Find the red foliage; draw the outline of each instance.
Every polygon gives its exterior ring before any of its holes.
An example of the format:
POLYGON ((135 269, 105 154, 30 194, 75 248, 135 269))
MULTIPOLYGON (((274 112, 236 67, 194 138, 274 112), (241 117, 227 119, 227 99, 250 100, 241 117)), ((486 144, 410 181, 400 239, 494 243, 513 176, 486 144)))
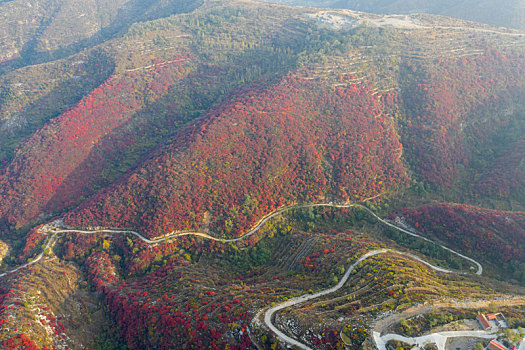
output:
POLYGON ((0 286, 0 329, 4 328, 3 323, 4 325, 7 321, 7 315, 5 314, 8 303, 7 302, 10 297, 10 290, 6 287, 8 286, 0 286))
MULTIPOLYGON (((127 282, 117 281, 114 268, 107 253, 96 253, 87 260, 88 273, 96 288, 104 293, 108 307, 122 332, 122 338, 130 349, 159 348, 199 348, 222 349, 226 345, 222 337, 229 323, 249 319, 249 315, 245 313, 235 314, 231 312, 233 305, 242 303, 237 298, 223 306, 222 310, 229 313, 212 316, 213 311, 219 309, 220 305, 215 303, 208 306, 204 312, 199 310, 200 306, 210 304, 204 301, 200 305, 192 303, 183 303, 173 298, 170 292, 172 283, 178 283, 184 275, 176 267, 188 264, 184 261, 170 259, 166 267, 161 268, 142 278, 127 282), (220 323, 224 323, 224 328, 220 327, 220 323)), ((252 342, 244 331, 237 340, 237 344, 230 344, 232 349, 247 349, 252 342)), ((207 291, 204 298, 211 298, 215 297, 215 292, 207 291)))
POLYGON ((213 214, 212 227, 226 234, 237 234, 247 229, 259 218, 284 204, 313 201, 329 196, 346 200, 357 200, 390 190, 406 183, 407 177, 400 158, 402 147, 397 137, 392 120, 384 111, 383 101, 365 86, 361 85, 335 91, 315 83, 290 78, 267 88, 252 88, 210 111, 196 123, 177 134, 169 145, 160 151, 140 168, 66 217, 67 224, 86 226, 134 227, 154 236, 175 230, 194 229, 203 223, 205 212, 213 214))
POLYGON ((23 255, 19 258, 26 259, 35 255, 42 251, 42 246, 47 236, 39 231, 40 226, 34 228, 27 234, 26 238, 26 242, 23 251, 23 255))
POLYGON ((487 50, 484 54, 467 58, 442 60, 439 65, 433 66, 418 80, 410 76, 411 85, 402 96, 409 116, 405 130, 405 146, 415 169, 427 182, 439 186, 450 186, 457 177, 460 166, 467 166, 471 158, 471 153, 478 142, 489 135, 495 128, 508 122, 508 116, 503 116, 501 111, 514 102, 524 99, 522 87, 525 80, 524 55, 511 55, 503 56, 499 51, 487 50))
POLYGON ((121 150, 125 149, 144 136, 143 124, 138 123, 128 125, 138 111, 146 107, 145 100, 155 100, 165 93, 164 86, 170 86, 177 82, 186 72, 182 64, 183 60, 173 60, 173 64, 164 64, 160 70, 150 71, 146 73, 132 72, 112 76, 103 84, 94 90, 69 111, 52 120, 36 132, 23 144, 10 164, 0 172, 0 219, 7 220, 9 224, 18 227, 23 226, 43 213, 56 212, 78 203, 80 197, 90 195, 104 180, 103 170, 110 166, 121 150))
POLYGON ((99 252, 90 256, 86 261, 86 265, 89 275, 89 276, 96 288, 105 291, 109 290, 111 286, 115 284, 117 280, 117 275, 115 267, 111 261, 110 257, 107 253, 103 252, 99 252))
POLYGON ((37 347, 35 343, 24 333, 22 333, 1 342, 0 344, 2 349, 23 350, 47 350, 47 347, 41 348, 37 347))
POLYGON ((417 226, 420 231, 437 237, 444 242, 448 242, 468 253, 491 261, 498 264, 502 262, 516 261, 521 262, 525 261, 525 213, 519 212, 508 212, 484 209, 467 205, 447 204, 443 203, 414 209, 403 209, 402 214, 410 224, 417 226))
POLYGON ((511 150, 495 160, 494 164, 482 175, 480 180, 476 184, 475 189, 479 194, 484 195, 506 196, 513 194, 525 196, 525 168, 524 164, 525 154, 525 140, 521 140, 512 145, 511 150))

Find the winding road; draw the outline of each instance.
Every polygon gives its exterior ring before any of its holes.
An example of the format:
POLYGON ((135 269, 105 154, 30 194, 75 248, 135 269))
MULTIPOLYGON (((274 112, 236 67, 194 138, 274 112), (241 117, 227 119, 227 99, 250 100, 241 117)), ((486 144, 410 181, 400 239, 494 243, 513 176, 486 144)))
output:
POLYGON ((341 279, 335 286, 313 294, 304 295, 290 299, 271 308, 266 311, 264 317, 264 322, 268 327, 273 332, 282 340, 290 345, 306 350, 311 350, 311 348, 286 335, 273 325, 272 320, 273 316, 276 312, 289 307, 336 292, 343 287, 356 267, 365 260, 371 257, 390 252, 411 257, 437 271, 447 273, 452 273, 453 271, 448 270, 435 266, 412 254, 389 249, 381 249, 379 250, 369 251, 352 264, 341 279))
MULTIPOLYGON (((319 207, 348 208, 354 207, 364 209, 377 220, 383 224, 410 235, 437 245, 450 252, 476 265, 477 269, 476 274, 481 275, 483 271, 482 265, 473 259, 420 235, 405 229, 381 218, 368 208, 360 204, 355 203, 349 204, 317 203, 319 204, 308 204, 288 206, 278 209, 262 218, 247 232, 241 236, 231 239, 217 238, 207 233, 184 231, 171 232, 161 237, 154 238, 150 239, 135 231, 131 230, 107 229, 93 230, 71 229, 60 229, 49 224, 44 226, 46 233, 51 234, 47 239, 42 252, 31 261, 7 272, 0 274, 0 278, 13 273, 36 263, 42 259, 46 251, 53 246, 57 239, 58 235, 69 233, 76 233, 91 234, 95 233, 110 234, 131 234, 149 245, 156 244, 180 237, 191 235, 225 243, 232 242, 236 242, 247 238, 254 234, 269 220, 289 210, 319 207)), ((428 266, 435 271, 446 273, 456 273, 456 272, 435 266, 413 254, 387 249, 381 249, 368 252, 362 256, 350 266, 342 278, 335 286, 313 294, 308 294, 290 299, 271 308, 266 311, 264 317, 264 322, 269 329, 276 334, 279 339, 288 344, 296 346, 302 349, 310 349, 308 346, 286 335, 273 325, 272 320, 273 316, 277 311, 329 294, 333 293, 342 288, 355 268, 363 261, 371 257, 389 252, 405 255, 422 263, 428 266)))
MULTIPOLYGON (((311 350, 311 348, 304 344, 286 335, 273 325, 272 320, 274 314, 278 311, 314 299, 333 293, 342 288, 349 278, 350 275, 361 262, 371 257, 390 252, 397 254, 404 255, 416 260, 426 265, 436 271, 446 273, 456 273, 453 271, 441 268, 433 265, 413 254, 398 251, 390 249, 381 249, 368 252, 362 256, 350 266, 340 281, 335 286, 313 294, 304 295, 290 299, 271 308, 266 311, 264 317, 264 322, 267 326, 273 332, 283 341, 290 345, 306 350, 311 350)), ((379 349, 385 349, 381 341, 383 339, 374 333, 374 341, 379 349)), ((390 338, 383 343, 386 343, 390 338)), ((448 335, 450 338, 452 335, 448 335)))
POLYGON ((54 234, 54 235, 48 238, 41 253, 34 259, 31 261, 25 264, 19 266, 7 272, 2 273, 1 272, 0 277, 3 277, 7 275, 15 272, 34 264, 40 261, 44 255, 46 250, 50 248, 54 243, 56 240, 57 234, 54 234))
MULTIPOLYGON (((375 219, 384 224, 407 234, 437 245, 446 250, 476 265, 477 269, 476 274, 481 275, 483 271, 482 265, 473 259, 435 242, 423 236, 407 230, 381 218, 368 208, 360 204, 355 203, 347 204, 317 203, 319 204, 310 204, 287 206, 278 209, 262 218, 246 233, 238 237, 230 239, 218 238, 207 233, 187 231, 174 231, 157 238, 150 239, 135 231, 131 230, 107 229, 93 230, 71 229, 59 229, 55 227, 50 227, 49 231, 54 234, 48 238, 46 242, 43 250, 36 258, 29 262, 9 271, 0 274, 0 278, 34 264, 41 260, 44 255, 45 250, 53 245, 58 235, 68 233, 76 233, 91 234, 95 233, 112 234, 132 234, 149 245, 156 244, 180 237, 191 235, 225 243, 236 242, 247 238, 254 234, 269 220, 289 210, 319 207, 348 208, 354 207, 363 209, 373 216, 375 219)), ((441 272, 445 272, 449 273, 451 271, 441 269, 441 272)), ((426 262, 414 256, 413 257, 424 263, 426 262)))

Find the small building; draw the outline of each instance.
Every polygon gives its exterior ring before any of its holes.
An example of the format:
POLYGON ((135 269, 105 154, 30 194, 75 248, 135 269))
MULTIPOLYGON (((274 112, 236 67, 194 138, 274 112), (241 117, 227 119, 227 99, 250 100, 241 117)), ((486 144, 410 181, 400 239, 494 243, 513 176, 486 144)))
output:
POLYGON ((492 339, 487 348, 490 350, 508 350, 507 348, 497 341, 492 339))
POLYGON ((483 314, 481 314, 477 316, 477 318, 478 322, 483 330, 486 330, 491 328, 492 326, 485 315, 483 314))
POLYGON ((502 328, 508 328, 506 320, 502 313, 489 313, 491 314, 486 314, 487 319, 492 323, 493 321, 497 327, 502 328))
POLYGON ((507 323, 505 318, 502 313, 490 313, 486 314, 481 314, 477 316, 477 320, 483 330, 502 328, 508 328, 507 323))

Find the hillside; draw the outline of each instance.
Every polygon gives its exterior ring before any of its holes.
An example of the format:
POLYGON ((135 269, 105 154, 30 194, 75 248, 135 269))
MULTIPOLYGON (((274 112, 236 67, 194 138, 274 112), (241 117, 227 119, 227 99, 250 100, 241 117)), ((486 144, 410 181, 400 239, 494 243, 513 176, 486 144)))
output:
MULTIPOLYGON (((2 204, 2 226, 21 229, 40 218, 49 216, 75 206, 134 167, 141 167, 147 153, 162 157, 162 146, 155 154, 154 149, 161 145, 177 144, 194 132, 188 122, 202 115, 201 121, 217 112, 206 110, 223 99, 242 99, 235 90, 254 80, 271 91, 271 79, 288 74, 298 78, 326 82, 318 86, 341 88, 344 94, 352 98, 354 89, 363 96, 382 93, 384 107, 379 107, 391 124, 385 128, 399 135, 407 154, 406 163, 411 165, 417 179, 437 188, 457 185, 463 170, 470 165, 479 137, 498 137, 492 132, 505 133, 509 125, 520 118, 523 79, 522 54, 508 50, 504 46, 519 44, 521 39, 513 33, 502 32, 497 40, 487 41, 483 31, 467 31, 462 27, 432 30, 432 19, 418 18, 428 23, 419 30, 405 29, 402 23, 398 29, 326 29, 326 12, 308 16, 322 23, 317 29, 302 15, 289 8, 275 17, 271 5, 264 7, 269 25, 256 25, 249 20, 260 9, 246 4, 236 13, 217 4, 195 12, 194 16, 177 16, 134 26, 125 37, 95 48, 90 57, 95 62, 110 62, 114 68, 98 73, 105 81, 94 90, 79 96, 76 87, 87 87, 82 82, 83 67, 76 68, 77 74, 62 83, 73 87, 66 90, 62 104, 51 104, 61 84, 50 90, 28 94, 25 100, 15 93, 6 94, 5 167, 0 172, 0 186, 7 201, 2 204), (319 36, 297 45, 311 30, 319 30, 319 36), (446 37, 448 33, 457 36, 457 50, 446 37), (41 123, 45 124, 25 140, 27 132, 41 123), (506 118, 498 118, 499 110, 512 110, 506 118), (44 96, 37 105, 29 103, 35 96, 44 96), (61 110, 67 110, 46 124, 46 120, 61 110), (487 113, 483 119, 476 114, 482 107, 487 113), (360 83, 369 83, 369 91, 364 93, 360 83), (275 35, 275 23, 280 23, 282 30, 275 35), (442 56, 438 62, 426 58, 442 56), (143 46, 133 46, 138 41, 144 42, 143 46)), ((185 210, 168 207, 183 205, 168 202, 160 206, 175 217, 137 226, 142 228, 161 227, 160 221, 169 220, 168 230, 201 227, 204 212, 209 212, 213 222, 236 221, 209 199, 203 199, 206 204, 198 215, 190 202, 184 204, 185 210), (177 215, 187 218, 182 221, 175 219, 177 215), (191 212, 195 218, 186 221, 191 212)), ((327 197, 339 200, 372 197, 388 186, 375 183, 372 191, 364 184, 342 192, 336 188, 350 186, 332 173, 322 189, 310 190, 309 200, 327 197)), ((242 219, 244 227, 279 204, 308 198, 290 189, 253 209, 253 215, 242 219)), ((138 200, 136 204, 139 209, 128 213, 129 218, 116 220, 109 211, 109 202, 103 213, 90 212, 106 219, 99 221, 126 227, 138 220, 148 210, 153 210, 147 222, 160 212, 147 208, 138 200)), ((10 72, 13 78, 34 73, 36 67, 10 72)), ((329 162, 333 154, 320 150, 317 144, 319 156, 329 162)), ((217 178, 215 169, 201 174, 205 179, 217 178)), ((387 183, 389 176, 379 174, 368 177, 373 181, 376 176, 387 183)), ((401 152, 400 147, 387 147, 386 152, 401 152)), ((376 17, 360 17, 363 22, 377 21, 376 17)), ((327 176, 329 166, 323 165, 323 177, 327 176)), ((244 171, 266 171, 247 166, 244 171)), ((239 202, 251 194, 236 195, 239 202)), ((87 219, 70 221, 88 225, 87 219)), ((263 190, 258 188, 256 198, 261 199, 263 190)), ((345 20, 353 15, 342 12, 345 20)), ((172 185, 168 182, 163 190, 167 191, 172 185)), ((79 59, 75 56, 62 63, 79 59)), ((139 194, 145 200, 151 195, 139 194)), ((362 160, 367 163, 365 149, 362 160)), ((223 147, 217 143, 210 148, 223 147)), ((304 96, 312 100, 318 96, 304 96)), ((367 123, 356 119, 356 124, 367 123)))
MULTIPOLYGON (((361 86, 333 91, 320 85, 292 80, 282 82, 261 92, 244 93, 230 97, 232 101, 209 112, 195 126, 181 131, 165 149, 121 183, 96 196, 86 208, 66 217, 66 223, 77 226, 134 227, 154 236, 175 230, 202 229, 228 234, 244 231, 260 217, 285 203, 318 201, 324 199, 343 201, 360 200, 399 189, 399 185, 406 184, 404 167, 400 160, 403 150, 396 134, 393 115, 385 112, 402 108, 370 97, 373 92, 361 86)), ((418 177, 433 186, 450 187, 456 183, 462 168, 472 172, 469 164, 478 139, 491 135, 491 131, 510 122, 498 116, 497 109, 514 104, 523 99, 523 65, 514 66, 515 62, 525 62, 521 57, 504 57, 492 51, 474 58, 462 59, 459 65, 471 69, 460 68, 456 72, 457 61, 441 62, 440 71, 424 72, 425 68, 417 65, 404 67, 411 75, 415 71, 423 77, 401 90, 402 107, 410 113, 401 130, 408 160, 418 177), (480 122, 472 111, 482 107, 489 117, 480 122), (511 71, 499 76, 505 67, 511 71), (468 91, 469 99, 465 100, 464 94, 468 91)), ((382 101, 393 101, 392 96, 386 95, 382 101)))
POLYGON ((486 261, 491 264, 491 268, 500 271, 505 270, 507 276, 499 276, 523 281, 523 262, 525 258, 523 254, 523 247, 525 231, 525 217, 523 212, 509 212, 483 209, 468 205, 450 204, 439 204, 411 209, 404 208, 399 213, 401 220, 405 220, 408 224, 425 233, 446 242, 462 247, 463 251, 486 261))
MULTIPOLYGON (((270 79, 292 65, 296 37, 303 37, 303 32, 295 32, 262 40, 256 39, 262 29, 250 23, 233 29, 230 34, 237 37, 232 40, 230 36, 217 36, 217 26, 211 22, 196 30, 190 28, 193 18, 177 17, 169 21, 159 21, 133 27, 125 38, 94 48, 92 56, 98 68, 102 59, 113 67, 111 71, 103 71, 106 80, 67 109, 67 98, 78 93, 63 86, 69 84, 67 78, 50 89, 43 83, 44 91, 39 90, 23 99, 17 92, 7 95, 4 105, 7 111, 3 134, 7 136, 4 149, 5 165, 0 171, 0 187, 4 197, 12 200, 0 203, 3 208, 0 220, 10 227, 23 227, 42 215, 52 215, 78 203, 123 174, 148 152, 229 92, 247 82, 257 79, 270 79), (242 47, 247 40, 260 40, 255 48, 242 47), (57 93, 65 95, 59 102, 46 108, 49 100, 57 98, 57 93), (289 40, 294 43, 286 53, 283 48, 289 40), (33 128, 37 130, 27 139, 22 138, 33 128), (59 110, 66 111, 46 123, 59 110), (213 48, 219 44, 225 52, 218 52, 213 48), (43 96, 35 104, 32 98, 43 96), (136 46, 136 42, 144 42, 142 46, 136 46), (39 123, 45 124, 37 129, 39 123)), ((228 10, 217 10, 225 17, 224 26, 232 21, 247 22, 252 10, 248 8, 246 17, 232 17, 228 10)), ((9 74, 17 78, 26 74, 38 74, 34 68, 16 70, 9 74)), ((73 63, 77 78, 68 80, 81 81, 83 67, 73 63)), ((74 56, 63 63, 75 62, 80 57, 74 56)), ((15 87, 15 91, 23 90, 23 85, 15 87)), ((295 23, 284 24, 292 29, 295 23)), ((83 90, 89 87, 82 83, 83 90)))
MULTIPOLYGON (((16 51, 0 69, 0 348, 112 349, 187 348, 238 349, 269 348, 374 349, 392 334, 416 338, 429 331, 470 329, 478 312, 504 312, 511 329, 525 326, 524 219, 525 33, 432 14, 384 15, 346 10, 322 10, 240 0, 113 2, 24 2, 14 0, 0 3, 1 9, 9 9, 4 45, 16 51)), ((507 345, 517 343, 505 333, 497 336, 507 345)), ((394 348, 411 346, 389 341, 394 348)))
POLYGON ((135 22, 167 16, 173 14, 192 10, 201 4, 197 1, 176 1, 172 2, 151 0, 143 1, 126 0, 110 1, 105 0, 79 1, 34 0, 32 1, 13 0, 0 2, 0 12, 3 18, 0 25, 0 53, 0 62, 3 66, 0 70, 10 70, 21 66, 53 60, 66 56, 92 46, 124 32, 135 22))
POLYGON ((346 9, 371 13, 386 14, 412 14, 423 13, 454 17, 487 24, 500 27, 507 27, 516 29, 525 30, 525 8, 520 0, 506 0, 502 1, 490 0, 463 0, 459 1, 455 0, 442 0, 438 1, 426 0, 375 0, 371 1, 363 0, 266 0, 266 1, 297 6, 307 6, 321 8, 346 9))
POLYGON ((264 89, 251 88, 208 112, 191 127, 183 130, 161 152, 114 186, 96 196, 76 212, 67 215, 66 224, 78 226, 135 227, 153 237, 170 231, 202 228, 207 218, 210 230, 230 235, 245 231, 259 218, 285 204, 316 201, 325 198, 341 198, 346 201, 362 199, 398 189, 407 183, 406 171, 400 161, 402 149, 394 129, 391 115, 386 114, 382 101, 363 86, 341 89, 336 92, 323 86, 291 77, 264 89))
MULTIPOLYGON (((230 103, 210 109, 195 125, 175 136, 169 144, 127 179, 95 197, 87 207, 66 217, 66 223, 77 226, 136 227, 154 236, 175 230, 200 229, 229 234, 243 231, 258 219, 282 204, 328 200, 346 201, 359 200, 395 190, 403 183, 403 163, 395 163, 403 152, 400 141, 404 144, 406 161, 411 165, 415 178, 437 189, 462 186, 460 174, 480 171, 470 166, 480 139, 496 135, 522 116, 524 55, 520 53, 503 53, 486 48, 484 52, 468 57, 441 59, 431 64, 417 60, 408 60, 398 65, 397 83, 401 89, 399 95, 386 92, 380 100, 383 106, 366 96, 377 94, 364 84, 338 84, 333 91, 318 84, 312 85, 309 69, 305 68, 307 82, 283 81, 260 92, 232 94, 230 103), (368 115, 381 116, 374 132, 368 115), (502 117, 501 109, 513 111, 502 117), (344 118, 351 115, 353 119, 346 122, 344 118), (314 120, 320 124, 310 124, 309 119, 314 120), (304 90, 315 94, 300 94, 304 90)), ((345 68, 335 66, 332 75, 345 68)))
MULTIPOLYGON (((525 97, 523 89, 525 78, 520 67, 523 61, 523 55, 504 55, 496 51, 488 51, 484 54, 452 61, 443 60, 439 66, 429 67, 422 63, 409 64, 403 68, 407 84, 401 92, 403 102, 407 115, 404 128, 405 135, 404 144, 410 153, 408 160, 413 163, 414 168, 428 183, 443 187, 451 186, 456 182, 462 168, 471 173, 478 173, 482 168, 474 169, 475 165, 472 161, 479 150, 485 148, 498 149, 502 131, 509 138, 506 142, 521 140, 523 135, 520 130, 509 127, 521 124, 525 113, 522 103, 525 97), (489 144, 484 141, 493 137, 499 140, 489 144)), ((509 145, 508 151, 519 152, 519 143, 509 145)), ((493 169, 492 164, 485 164, 486 168, 493 169)), ((489 157, 482 157, 488 162, 489 157)))

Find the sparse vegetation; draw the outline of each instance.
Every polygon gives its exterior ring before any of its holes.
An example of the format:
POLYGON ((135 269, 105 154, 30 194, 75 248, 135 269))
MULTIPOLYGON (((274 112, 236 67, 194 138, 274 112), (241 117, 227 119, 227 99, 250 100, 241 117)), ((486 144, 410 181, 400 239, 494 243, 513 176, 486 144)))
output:
MULTIPOLYGON (((115 1, 110 5, 95 1, 98 10, 72 0, 19 12, 16 0, 1 3, 12 24, 0 23, 0 67, 0 238, 0 259, 9 245, 0 276, 0 348, 71 348, 120 349, 175 348, 247 349, 256 342, 264 348, 281 348, 280 340, 262 326, 264 310, 303 295, 328 291, 275 313, 272 324, 315 349, 371 349, 376 321, 421 308, 432 311, 392 323, 390 331, 415 337, 438 327, 460 327, 459 319, 472 319, 483 309, 451 307, 451 301, 461 301, 504 312, 512 329, 525 326, 521 302, 524 267, 523 178, 523 108, 525 73, 525 39, 514 33, 447 18, 421 15, 400 20, 406 26, 382 24, 383 16, 330 11, 319 14, 316 10, 242 1, 115 1), (248 232, 260 219, 284 206, 308 203, 349 203, 362 201, 380 216, 400 217, 436 244, 389 227, 361 208, 320 207, 285 211, 263 223, 254 234, 234 242, 226 240, 248 232), (440 243, 482 262, 484 274, 476 276, 469 261, 441 247, 440 243), (84 227, 90 232, 53 232, 54 225, 84 227), (202 234, 173 238, 173 231, 201 230, 202 234), (359 261, 370 250, 380 254, 359 261), (75 29, 69 23, 72 18, 79 19, 75 29), (433 265, 459 271, 452 274, 433 265), (101 228, 126 228, 102 232, 101 228)), ((505 330, 499 338, 507 344, 518 342, 518 334, 505 330)), ((408 349, 409 345, 391 341, 393 349, 408 349)))

